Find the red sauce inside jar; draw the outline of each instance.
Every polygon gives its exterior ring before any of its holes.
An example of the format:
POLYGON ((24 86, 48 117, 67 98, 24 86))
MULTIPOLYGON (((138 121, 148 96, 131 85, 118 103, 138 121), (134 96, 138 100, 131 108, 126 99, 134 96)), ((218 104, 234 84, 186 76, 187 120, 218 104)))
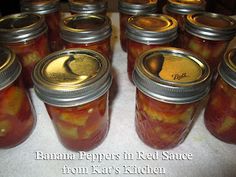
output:
POLYGON ((6 148, 13 147, 17 145, 26 139, 30 134, 32 130, 35 123, 35 119, 31 109, 32 109, 32 106, 29 98, 24 87, 22 82, 19 77, 14 83, 0 91, 0 147, 2 148, 6 148))
POLYGON ((193 115, 195 114, 198 104, 198 103, 185 104, 181 105, 177 104, 171 104, 158 101, 147 96, 138 90, 137 89, 136 102, 136 117, 135 121, 137 133, 142 140, 148 145, 155 148, 162 149, 167 149, 172 148, 176 146, 182 142, 185 138, 189 131, 194 119, 193 115))
POLYGON ((60 36, 60 24, 59 26, 60 20, 60 12, 58 11, 48 14, 45 14, 45 19, 48 26, 48 38, 50 43, 50 47, 51 51, 57 51, 62 49, 62 42, 60 36))
POLYGON ((226 142, 236 144, 236 89, 227 84, 225 81, 220 78, 218 78, 213 89, 212 88, 211 96, 205 111, 205 124, 208 130, 216 137, 226 142))
POLYGON ((83 105, 72 107, 67 107, 67 108, 51 106, 47 104, 46 105, 47 110, 50 116, 57 131, 57 133, 63 145, 69 149, 74 150, 80 149, 86 151, 90 150, 99 145, 104 138, 107 133, 109 123, 108 118, 107 95, 107 93, 101 97, 89 103, 83 105))
POLYGON ((112 53, 110 40, 111 32, 111 26, 110 21, 107 17, 99 15, 74 15, 74 16, 64 19, 63 23, 61 26, 62 37, 64 46, 66 49, 73 48, 84 48, 94 50, 100 53, 105 56, 105 57, 111 61, 112 59, 112 53))
POLYGON ((43 35, 37 38, 26 42, 14 43, 10 44, 6 44, 7 46, 8 47, 14 51, 19 58, 20 61, 23 67, 22 73, 24 82, 26 88, 31 88, 33 87, 33 83, 31 77, 30 77, 32 72, 35 65, 38 61, 46 56, 50 53, 49 50, 49 48, 47 34, 43 34, 43 35))

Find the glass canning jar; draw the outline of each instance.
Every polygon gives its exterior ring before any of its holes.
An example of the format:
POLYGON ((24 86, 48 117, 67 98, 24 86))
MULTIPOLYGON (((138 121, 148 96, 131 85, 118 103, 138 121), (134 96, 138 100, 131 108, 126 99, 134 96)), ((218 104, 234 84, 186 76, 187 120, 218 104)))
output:
POLYGON ((43 16, 31 13, 18 13, 20 14, 15 14, 7 16, 0 18, 0 43, 5 46, 8 47, 15 52, 19 59, 23 67, 22 73, 23 75, 23 80, 25 83, 26 88, 30 88, 34 85, 31 79, 31 73, 33 68, 37 61, 38 61, 44 57, 49 54, 49 48, 47 34, 47 26, 45 22, 43 16))
POLYGON ((210 87, 210 69, 206 62, 188 52, 181 49, 173 48, 163 47, 161 48, 151 49, 145 52, 137 59, 133 75, 133 80, 137 88, 136 91, 136 116, 135 121, 137 134, 143 142, 152 147, 158 149, 168 149, 173 148, 182 143, 191 129, 196 117, 196 115, 199 111, 202 103, 209 91, 210 87))
POLYGON ((175 40, 177 37, 177 32, 178 26, 177 21, 173 18, 169 16, 161 14, 151 14, 147 15, 140 15, 131 17, 128 19, 126 35, 127 35, 127 57, 128 59, 127 70, 129 78, 132 82, 132 74, 136 60, 143 52, 152 48, 164 46, 173 47, 175 47, 175 40))
POLYGON ((228 143, 236 144, 236 49, 232 49, 224 55, 224 59, 221 63, 218 68, 218 73, 219 73, 218 77, 210 94, 210 98, 204 114, 205 118, 205 125, 212 135, 221 140, 228 143))
POLYGON ((185 25, 185 34, 182 36, 183 38, 182 48, 189 50, 196 54, 200 55, 204 59, 205 59, 210 66, 213 72, 215 71, 218 65, 222 59, 227 47, 229 43, 234 37, 236 33, 236 21, 230 17, 218 14, 211 13, 205 12, 195 12, 197 13, 190 14, 186 16, 185 25))
POLYGON ((42 15, 44 15, 48 28, 48 37, 51 51, 56 51, 62 49, 62 46, 59 33, 60 14, 59 9, 59 0, 22 0, 21 3, 21 11, 24 12, 30 12, 42 15))
POLYGON ((110 19, 106 16, 100 15, 88 15, 84 14, 86 15, 74 15, 66 18, 62 21, 61 26, 61 37, 63 41, 64 48, 77 48, 75 47, 91 49, 101 53, 102 54, 108 59, 111 61, 112 57, 111 45, 110 43, 112 31, 111 23, 110 19))
POLYGON ((107 11, 107 1, 105 0, 68 0, 69 4, 69 8, 71 13, 74 14, 95 14, 106 15, 107 11))
POLYGON ((125 33, 128 20, 128 18, 135 15, 139 15, 151 13, 156 13, 157 11, 157 0, 119 0, 118 3, 119 16, 120 28, 120 41, 122 49, 122 50, 126 52, 126 35, 125 33))
POLYGON ((206 1, 204 0, 168 0, 167 4, 163 7, 163 13, 171 16, 177 20, 179 25, 179 29, 180 27, 181 31, 183 31, 184 19, 185 16, 194 12, 201 11, 205 11, 206 3, 206 1))
POLYGON ((112 82, 112 78, 110 70, 110 64, 108 60, 100 54, 92 50, 76 48, 78 49, 69 49, 60 51, 53 53, 42 60, 36 65, 32 76, 35 86, 35 91, 38 96, 45 104, 48 112, 56 130, 58 136, 64 146, 69 149, 75 151, 81 150, 82 151, 88 151, 98 146, 105 137, 108 131, 109 122, 108 109, 108 91, 112 82))
POLYGON ((15 146, 21 143, 28 138, 36 122, 35 113, 30 100, 22 82, 21 73, 22 68, 20 63, 18 61, 15 54, 11 50, 7 48, 0 47, 0 55, 1 53, 0 60, 0 148, 10 148, 15 146))

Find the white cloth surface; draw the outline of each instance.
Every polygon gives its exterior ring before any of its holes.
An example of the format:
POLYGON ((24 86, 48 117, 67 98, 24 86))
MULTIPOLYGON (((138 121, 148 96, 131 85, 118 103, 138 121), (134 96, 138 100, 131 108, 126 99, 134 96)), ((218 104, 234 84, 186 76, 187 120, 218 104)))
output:
POLYGON ((83 160, 78 159, 79 153, 73 152, 66 149, 59 142, 50 119, 46 111, 44 104, 38 99, 33 91, 31 92, 33 101, 37 115, 37 123, 35 128, 31 135, 25 142, 14 148, 0 150, 0 177, 63 177, 67 176, 94 177, 106 176, 117 177, 135 176, 146 177, 158 176, 173 177, 236 177, 236 145, 227 144, 218 140, 210 134, 204 126, 203 117, 203 113, 201 113, 187 138, 182 144, 175 148, 167 151, 170 153, 177 153, 181 154, 188 153, 192 154, 192 160, 163 160, 161 154, 163 151, 153 149, 145 145, 138 137, 135 131, 134 121, 135 99, 135 88, 128 79, 126 70, 127 64, 127 56, 121 49, 119 39, 119 16, 117 12, 110 14, 112 20, 113 30, 112 41, 113 53, 113 68, 114 82, 112 88, 110 124, 110 128, 107 136, 101 145, 91 151, 87 152, 88 155, 96 154, 110 156, 115 153, 118 156, 116 160, 107 159, 100 162, 83 159, 83 160), (165 168, 165 174, 138 174, 138 171, 133 174, 125 174, 125 166, 136 166, 137 168, 148 166, 151 168, 165 168), (40 151, 44 153, 55 153, 60 154, 64 153, 70 155, 75 155, 77 159, 71 160, 36 160, 36 151, 40 151), (141 153, 154 155, 158 153, 159 159, 137 160, 137 153, 141 153), (77 172, 72 170, 69 174, 64 174, 62 169, 65 165, 69 168, 88 168, 87 174, 82 174, 83 171, 77 172), (104 169, 104 174, 92 174, 92 166, 98 166, 104 169), (129 160, 123 159, 126 153, 133 155, 133 159, 129 160), (110 175, 108 170, 109 166, 111 168, 110 175))

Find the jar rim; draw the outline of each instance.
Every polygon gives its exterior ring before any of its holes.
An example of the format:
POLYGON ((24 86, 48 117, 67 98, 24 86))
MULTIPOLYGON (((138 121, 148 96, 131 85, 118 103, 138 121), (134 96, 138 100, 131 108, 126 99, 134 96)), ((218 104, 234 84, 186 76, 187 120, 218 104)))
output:
POLYGON ((55 12, 59 10, 59 0, 54 0, 40 1, 26 0, 22 0, 20 4, 21 6, 21 11, 24 12, 32 12, 43 15, 43 14, 47 14, 55 12))
POLYGON ((146 15, 141 15, 133 16, 128 19, 126 31, 127 37, 128 38, 137 42, 143 43, 154 44, 163 44, 168 43, 173 41, 177 38, 178 34, 177 32, 178 26, 178 25, 177 21, 173 18, 167 15, 161 14, 150 14, 146 15), (149 24, 150 22, 150 25, 146 25, 149 24))
POLYGON ((233 87, 234 88, 236 88, 236 56, 236 49, 234 48, 233 48, 229 50, 224 54, 224 60, 219 64, 218 68, 218 72, 223 80, 233 87))
POLYGON ((31 40, 36 38, 46 32, 48 28, 45 22, 45 21, 44 17, 38 14, 36 14, 28 12, 24 12, 22 13, 14 14, 5 16, 1 18, 0 19, 0 42, 3 43, 8 43, 23 42, 27 40, 31 40))
POLYGON ((235 36, 236 30, 236 20, 230 17, 223 15, 214 13, 206 12, 196 12, 191 14, 190 14, 185 17, 185 28, 187 32, 193 35, 204 39, 216 41, 220 40, 230 40, 235 36))
POLYGON ((170 0, 168 0, 168 3, 166 5, 166 10, 170 12, 179 14, 184 15, 186 15, 193 12, 199 11, 203 11, 205 10, 206 2, 205 0, 197 0, 189 2, 189 1, 170 0))
POLYGON ((99 53, 92 50, 79 48, 73 49, 68 49, 55 52, 49 55, 43 59, 38 62, 35 67, 32 74, 32 78, 34 83, 34 88, 36 93, 41 100, 51 105, 66 107, 74 106, 84 104, 94 100, 100 96, 107 92, 111 85, 112 81, 112 76, 110 70, 110 63, 104 56, 99 53))
POLYGON ((69 4, 70 11, 75 13, 79 13, 79 14, 83 13, 87 14, 100 13, 106 10, 108 6, 106 0, 102 0, 93 2, 90 3, 90 1, 86 2, 75 0, 68 0, 69 4))
POLYGON ((21 72, 22 68, 22 67, 17 58, 14 52, 8 48, 4 47, 0 47, 0 61, 1 59, 0 66, 0 90, 1 90, 7 87, 16 80, 19 76, 21 72))
MULTIPOLYGON (((137 88, 142 91, 146 94, 155 99, 163 101, 169 103, 182 104, 194 102, 200 100, 208 94, 210 88, 210 84, 211 76, 210 69, 207 63, 203 60, 197 56, 185 50, 171 47, 158 47, 145 52, 141 55, 140 55, 136 61, 134 70, 133 75, 133 80, 137 88), (175 60, 179 60, 182 58, 187 61, 192 62, 199 73, 193 77, 190 77, 191 80, 187 80, 183 82, 175 81, 175 79, 171 80, 161 77, 160 74, 163 70, 162 66, 167 68, 164 68, 168 75, 172 73, 167 72, 168 71, 167 64, 163 65, 160 61, 165 62, 167 58, 170 62, 173 58, 175 60), (160 70, 158 73, 159 75, 154 74, 151 69, 146 65, 151 63, 146 61, 150 59, 157 59, 158 62, 154 65, 153 63, 149 66, 161 66, 160 70), (170 55, 170 57, 166 56, 170 55), (147 64, 144 63, 147 62, 147 64)), ((186 76, 191 76, 191 73, 186 73, 186 76)), ((173 75, 169 76, 173 77, 173 75)))
POLYGON ((151 13, 155 13, 157 10, 157 2, 159 1, 155 0, 151 0, 146 3, 136 3, 128 2, 125 0, 119 0, 118 3, 118 8, 119 12, 126 14, 133 15, 142 14, 151 13))
POLYGON ((111 36, 112 32, 111 22, 109 18, 107 16, 101 15, 97 15, 77 14, 68 17, 61 21, 60 26, 60 35, 63 40, 74 43, 84 43, 82 44, 97 42, 105 39, 111 36), (82 23, 84 24, 82 25, 78 25, 82 23))

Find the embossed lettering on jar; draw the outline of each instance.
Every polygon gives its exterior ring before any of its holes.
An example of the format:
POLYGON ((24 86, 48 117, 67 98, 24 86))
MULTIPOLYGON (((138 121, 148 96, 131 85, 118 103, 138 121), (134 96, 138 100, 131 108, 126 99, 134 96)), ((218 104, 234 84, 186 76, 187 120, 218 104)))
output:
POLYGON ((67 48, 75 48, 77 47, 91 49, 101 53, 103 55, 108 59, 111 61, 112 57, 112 54, 110 40, 112 32, 111 23, 110 19, 106 16, 98 15, 74 15, 67 18, 65 18, 61 24, 61 38, 63 39, 64 47, 67 48))
POLYGON ((236 33, 236 21, 230 17, 218 14, 203 12, 197 12, 186 16, 185 24, 185 33, 183 38, 182 48, 189 50, 196 54, 200 55, 204 59, 205 59, 210 66, 213 72, 215 71, 218 65, 221 61, 229 43, 234 37, 236 33))
POLYGON ((21 13, 19 14, 15 14, 7 16, 0 18, 0 43, 3 45, 8 47, 14 51, 18 57, 23 67, 23 71, 22 71, 24 83, 27 88, 31 88, 33 85, 31 78, 31 73, 34 66, 38 61, 44 57, 49 54, 49 48, 47 34, 47 26, 45 22, 43 17, 39 15, 31 13, 21 13))
POLYGON ((24 12, 30 12, 42 15, 44 15, 48 28, 48 36, 50 44, 50 47, 51 51, 56 51, 62 49, 62 46, 59 33, 60 32, 59 27, 60 19, 59 4, 59 0, 22 0, 21 3, 21 11, 24 12))
POLYGON ((81 150, 86 151, 90 150, 98 146, 103 141, 108 131, 109 120, 108 113, 108 93, 112 80, 110 70, 110 65, 108 60, 100 54, 92 50, 82 49, 70 49, 59 51, 48 56, 37 64, 33 73, 33 79, 35 86, 35 91, 38 96, 45 104, 48 112, 51 118, 59 138, 64 146, 69 149, 75 151, 81 150))
POLYGON ((175 47, 175 40, 177 37, 177 27, 178 29, 177 21, 173 18, 169 16, 165 15, 157 15, 151 14, 153 15, 142 15, 130 17, 128 20, 127 29, 127 55, 128 59, 127 70, 129 78, 132 82, 132 74, 134 67, 136 59, 145 51, 146 51, 152 48, 164 46, 171 47, 171 46, 175 47))
POLYGON ((135 121, 137 134, 143 142, 152 147, 158 149, 168 149, 173 148, 182 143, 190 131, 193 124, 200 109, 202 102, 208 93, 210 88, 210 69, 205 61, 181 49, 161 47, 163 48, 158 48, 147 51, 140 56, 136 62, 135 69, 133 75, 133 80, 137 88, 136 91, 136 116, 135 121))
POLYGON ((30 100, 25 89, 22 79, 21 74, 22 68, 15 55, 12 51, 7 48, 0 47, 0 54, 1 52, 0 61, 0 148, 10 148, 18 145, 28 138, 35 124, 36 120, 34 116, 35 114, 30 100))
POLYGON ((146 14, 152 13, 156 13, 157 9, 157 0, 119 0, 118 3, 119 16, 120 26, 120 41, 122 49, 122 50, 126 52, 126 36, 125 32, 128 20, 131 16, 146 14))
POLYGON ((69 8, 71 13, 74 14, 93 14, 106 15, 107 9, 107 1, 105 0, 68 0, 69 4, 69 8))
POLYGON ((205 124, 208 130, 217 138, 225 142, 229 143, 236 144, 236 49, 233 49, 225 54, 224 59, 218 68, 218 72, 219 74, 215 84, 211 92, 209 101, 207 106, 205 110, 205 124))

